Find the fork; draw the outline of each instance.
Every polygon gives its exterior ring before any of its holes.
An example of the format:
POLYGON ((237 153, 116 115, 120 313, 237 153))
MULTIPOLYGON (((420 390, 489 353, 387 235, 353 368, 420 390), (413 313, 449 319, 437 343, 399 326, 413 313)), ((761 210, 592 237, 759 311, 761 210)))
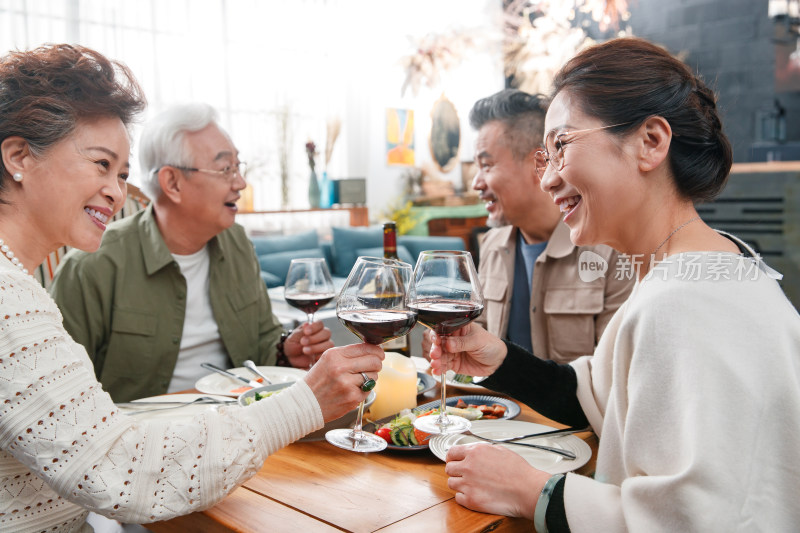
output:
POLYGON ((165 407, 151 408, 126 412, 127 415, 136 415, 156 411, 180 408, 191 405, 210 404, 226 404, 235 402, 237 400, 221 400, 207 396, 202 396, 188 402, 128 402, 116 404, 118 407, 127 408, 131 408, 143 405, 153 405, 157 404, 162 405, 169 404, 165 407), (177 405, 170 405, 168 405, 174 403, 177 405))
POLYGON ((472 436, 478 439, 494 444, 501 444, 506 445, 506 444, 522 446, 533 448, 557 454, 569 460, 573 460, 576 459, 576 455, 572 451, 536 444, 511 441, 506 442, 498 441, 475 434, 468 429, 462 434, 472 436))
POLYGON ((245 360, 243 364, 245 368, 246 368, 255 374, 263 379, 265 385, 273 385, 272 381, 263 373, 259 370, 253 361, 249 360, 245 360))

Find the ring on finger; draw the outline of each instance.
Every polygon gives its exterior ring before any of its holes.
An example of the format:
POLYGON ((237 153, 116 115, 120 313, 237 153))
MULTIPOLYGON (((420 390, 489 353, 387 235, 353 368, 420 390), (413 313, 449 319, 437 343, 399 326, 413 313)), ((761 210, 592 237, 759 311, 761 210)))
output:
POLYGON ((362 376, 364 381, 360 387, 362 391, 367 392, 372 390, 376 384, 375 380, 370 378, 365 372, 361 372, 361 376, 362 376))

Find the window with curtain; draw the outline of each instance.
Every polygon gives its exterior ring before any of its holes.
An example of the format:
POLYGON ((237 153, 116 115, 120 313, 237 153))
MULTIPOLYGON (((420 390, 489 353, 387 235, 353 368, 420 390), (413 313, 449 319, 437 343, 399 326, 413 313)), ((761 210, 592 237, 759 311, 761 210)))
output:
MULTIPOLYGON (((219 110, 223 127, 228 131, 249 166, 247 179, 253 185, 256 209, 306 208, 309 168, 304 144, 310 139, 318 145, 317 172, 324 170, 326 121, 344 113, 345 87, 336 60, 346 55, 347 39, 337 38, 359 2, 345 4, 339 0, 135 0, 0 0, 0 46, 3 51, 32 48, 45 43, 64 42, 82 44, 129 65, 142 85, 150 103, 143 120, 173 104, 192 101, 205 101, 219 110), (288 205, 282 205, 281 174, 288 176, 288 205)), ((345 173, 346 141, 340 134, 328 172, 345 173)), ((134 128, 132 183, 138 184, 136 149, 138 128, 134 128)))

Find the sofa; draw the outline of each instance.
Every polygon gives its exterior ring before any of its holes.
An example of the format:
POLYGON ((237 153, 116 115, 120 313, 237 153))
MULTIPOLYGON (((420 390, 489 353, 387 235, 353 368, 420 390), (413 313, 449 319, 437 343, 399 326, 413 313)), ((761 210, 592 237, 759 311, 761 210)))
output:
MULTIPOLYGON (((315 229, 291 235, 271 236, 250 236, 261 267, 261 275, 268 289, 284 285, 291 259, 320 257, 325 259, 337 286, 346 278, 359 256, 383 256, 383 230, 382 225, 364 228, 342 227, 333 227, 331 240, 320 240, 315 229)), ((465 250, 464 241, 458 237, 436 236, 414 236, 400 235, 397 239, 397 250, 399 259, 414 266, 421 251, 434 249, 445 250, 465 250)))

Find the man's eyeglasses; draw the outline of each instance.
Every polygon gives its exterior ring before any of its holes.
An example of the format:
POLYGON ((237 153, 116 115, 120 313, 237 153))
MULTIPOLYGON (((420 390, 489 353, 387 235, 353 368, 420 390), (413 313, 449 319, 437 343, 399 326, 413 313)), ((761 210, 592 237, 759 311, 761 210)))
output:
POLYGON ((575 138, 564 139, 581 133, 587 133, 630 124, 630 122, 616 124, 579 130, 562 132, 557 134, 553 132, 548 136, 545 142, 545 149, 534 153, 536 171, 539 179, 542 179, 546 171, 548 162, 556 171, 561 171, 564 166, 564 154, 565 146, 575 138))
POLYGON ((172 165, 168 165, 185 172, 201 172, 219 175, 223 176, 228 181, 233 181, 237 175, 244 179, 246 168, 246 163, 240 162, 236 164, 227 166, 220 170, 212 169, 205 169, 172 165))

